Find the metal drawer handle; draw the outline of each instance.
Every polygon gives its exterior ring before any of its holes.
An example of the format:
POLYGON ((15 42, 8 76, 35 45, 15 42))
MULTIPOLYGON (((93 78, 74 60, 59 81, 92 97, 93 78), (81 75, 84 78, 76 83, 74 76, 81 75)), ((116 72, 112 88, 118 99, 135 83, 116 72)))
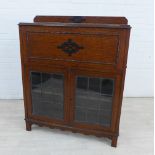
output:
POLYGON ((82 46, 80 46, 75 42, 71 39, 68 39, 68 40, 64 42, 60 45, 57 46, 57 48, 61 49, 70 56, 74 53, 79 52, 80 49, 84 49, 84 47, 82 46))

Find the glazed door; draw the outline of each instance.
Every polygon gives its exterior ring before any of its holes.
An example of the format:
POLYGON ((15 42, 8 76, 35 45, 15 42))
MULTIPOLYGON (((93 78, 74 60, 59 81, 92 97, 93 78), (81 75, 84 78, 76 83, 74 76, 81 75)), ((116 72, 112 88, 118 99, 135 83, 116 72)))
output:
POLYGON ((67 92, 66 88, 67 82, 67 72, 64 68, 60 68, 55 66, 54 68, 46 66, 36 66, 31 65, 31 67, 27 67, 26 74, 27 79, 26 80, 28 88, 28 103, 29 113, 29 117, 33 119, 33 118, 45 121, 50 121, 56 123, 66 123, 68 118, 67 117, 67 92))
POLYGON ((104 73, 88 71, 77 71, 75 70, 72 76, 73 76, 73 81, 72 81, 74 86, 72 89, 73 94, 72 107, 71 117, 72 119, 73 125, 77 127, 82 127, 91 129, 114 130, 116 121, 116 112, 118 107, 118 103, 119 93, 116 88, 120 85, 120 81, 119 76, 117 76, 113 74, 104 73))

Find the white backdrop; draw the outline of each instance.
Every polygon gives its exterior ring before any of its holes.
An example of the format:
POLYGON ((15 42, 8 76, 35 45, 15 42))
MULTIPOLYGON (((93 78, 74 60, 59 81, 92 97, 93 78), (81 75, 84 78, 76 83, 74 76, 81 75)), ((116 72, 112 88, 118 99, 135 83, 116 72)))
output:
POLYGON ((34 15, 65 15, 104 16, 124 16, 128 18, 129 23, 132 27, 131 33, 130 44, 128 59, 128 65, 125 85, 125 89, 124 96, 133 97, 146 97, 153 96, 153 0, 0 0, 0 99, 18 99, 22 98, 22 88, 21 71, 20 58, 19 43, 18 22, 32 22, 34 15))

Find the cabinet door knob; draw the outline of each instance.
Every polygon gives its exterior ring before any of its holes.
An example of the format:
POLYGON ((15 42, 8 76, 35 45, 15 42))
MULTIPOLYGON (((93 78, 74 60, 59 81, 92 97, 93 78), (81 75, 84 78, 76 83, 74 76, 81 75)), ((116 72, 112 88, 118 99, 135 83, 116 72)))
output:
POLYGON ((79 45, 71 39, 68 39, 68 40, 64 42, 60 45, 57 46, 57 48, 61 49, 70 56, 74 53, 79 52, 80 49, 84 49, 84 47, 79 45))

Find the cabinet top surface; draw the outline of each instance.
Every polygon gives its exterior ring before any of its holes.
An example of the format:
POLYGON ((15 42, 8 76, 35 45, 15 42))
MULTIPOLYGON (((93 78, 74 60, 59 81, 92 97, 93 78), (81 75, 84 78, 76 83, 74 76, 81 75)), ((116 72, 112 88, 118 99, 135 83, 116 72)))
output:
POLYGON ((131 28, 130 25, 127 24, 128 22, 126 18, 124 17, 113 17, 89 16, 36 16, 33 23, 19 23, 19 26, 39 26, 56 27, 54 26, 61 27, 90 27, 107 28, 125 28, 129 29, 131 28))

